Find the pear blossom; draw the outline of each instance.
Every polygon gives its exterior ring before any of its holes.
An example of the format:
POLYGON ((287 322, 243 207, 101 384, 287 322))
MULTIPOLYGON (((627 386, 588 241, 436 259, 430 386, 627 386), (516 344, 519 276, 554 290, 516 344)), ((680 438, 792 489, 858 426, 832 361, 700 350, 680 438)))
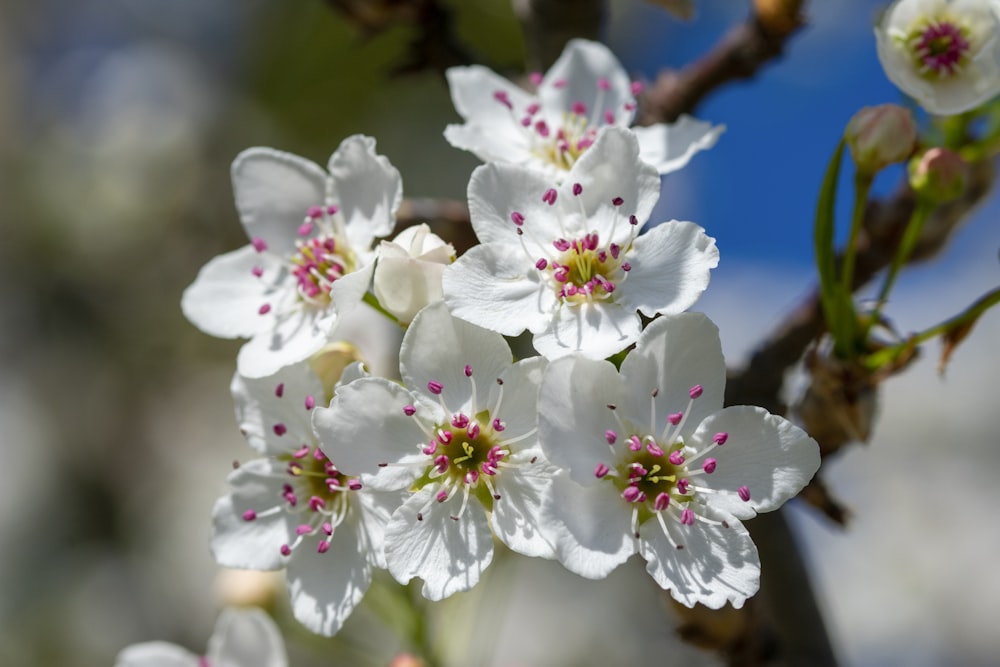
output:
MULTIPOLYGON (((329 402, 328 391, 308 362, 299 362, 265 378, 234 377, 232 385, 238 423, 249 444, 265 457, 240 464, 227 478, 233 492, 217 501, 213 509, 212 551, 220 566, 259 570, 285 569, 294 616, 313 632, 335 635, 370 585, 373 567, 385 568, 382 546, 384 529, 392 510, 403 498, 367 488, 365 477, 345 475, 320 447, 311 427, 311 411, 329 402)), ((359 362, 345 368, 341 383, 364 375, 359 362)))
POLYGON ((878 55, 887 76, 892 82, 931 113, 942 115, 953 115, 975 108, 1000 94, 1000 14, 996 0, 896 0, 885 12, 875 30, 878 55))
POLYGON ((179 646, 167 642, 157 641, 132 645, 122 650, 117 657, 114 667, 286 667, 288 663, 284 643, 278 628, 267 614, 256 608, 228 608, 221 613, 209 643, 206 656, 199 656, 179 646))
MULTIPOLYGON (((545 74, 533 73, 530 80, 537 86, 536 94, 529 93, 483 66, 452 67, 446 73, 455 107, 466 123, 449 125, 444 136, 455 147, 472 152, 485 162, 507 162, 540 170, 557 179, 563 179, 570 168, 593 144, 602 127, 629 127, 637 109, 636 95, 643 89, 639 82, 632 82, 612 52, 601 43, 579 39, 569 41, 560 57, 545 74)), ((641 148, 641 159, 650 164, 662 175, 684 167, 697 152, 711 148, 725 128, 683 115, 675 123, 633 128, 641 148)))
POLYGON ((400 175, 385 157, 375 154, 375 139, 357 134, 345 139, 329 160, 328 172, 305 158, 268 148, 251 148, 241 153, 232 164, 232 178, 237 208, 250 244, 215 258, 205 265, 182 297, 182 309, 189 320, 205 332, 224 338, 250 338, 240 351, 237 364, 240 373, 247 377, 265 377, 286 365, 303 360, 328 342, 339 317, 347 315, 363 298, 371 282, 374 256, 373 239, 391 234, 402 195, 400 175))
POLYGON ((436 601, 473 587, 493 558, 493 533, 510 548, 525 555, 551 557, 553 552, 539 515, 552 472, 536 442, 536 394, 546 362, 540 356, 513 363, 510 349, 502 336, 451 317, 442 301, 420 310, 404 336, 400 352, 401 385, 382 378, 364 377, 341 387, 328 408, 315 410, 313 421, 322 446, 348 475, 371 475, 366 484, 373 488, 408 491, 409 497, 393 513, 385 533, 385 557, 389 572, 404 585, 416 576, 423 580, 422 595, 436 601))
POLYGON ((661 317, 649 324, 618 372, 610 362, 574 355, 551 362, 544 376, 539 397, 539 440, 550 462, 568 471, 567 478, 557 477, 550 503, 560 528, 556 540, 557 557, 567 569, 589 578, 603 578, 638 550, 654 580, 682 604, 719 608, 728 601, 738 608, 759 588, 760 563, 756 548, 741 521, 775 509, 799 492, 816 472, 820 463, 818 444, 800 428, 755 406, 722 407, 726 370, 717 327, 700 312, 661 317))
POLYGON ((441 277, 445 266, 453 262, 456 254, 453 246, 431 232, 426 223, 406 228, 391 241, 381 241, 378 250, 378 256, 373 279, 373 291, 381 307, 394 316, 402 323, 409 323, 421 308, 442 298, 441 277))
POLYGON ((642 328, 638 310, 648 317, 684 311, 696 301, 708 284, 710 270, 719 263, 714 239, 695 223, 671 220, 639 235, 659 196, 659 180, 654 168, 638 160, 639 147, 635 137, 623 128, 608 128, 569 171, 566 181, 559 185, 542 173, 513 165, 489 164, 476 168, 469 184, 470 217, 480 243, 443 271, 444 298, 455 316, 505 335, 517 335, 526 329, 534 333, 534 347, 550 360, 576 351, 592 358, 606 358, 636 341, 642 328))

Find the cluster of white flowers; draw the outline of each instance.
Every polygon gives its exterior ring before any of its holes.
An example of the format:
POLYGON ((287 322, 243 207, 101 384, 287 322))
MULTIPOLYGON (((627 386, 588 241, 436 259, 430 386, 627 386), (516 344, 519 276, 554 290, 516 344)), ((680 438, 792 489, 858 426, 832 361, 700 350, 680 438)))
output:
POLYGON ((725 368, 717 328, 703 315, 685 312, 705 290, 719 258, 714 239, 693 222, 669 221, 643 230, 659 196, 660 176, 684 165, 694 153, 713 146, 722 129, 685 116, 677 124, 630 129, 638 88, 601 44, 573 40, 549 73, 532 76, 534 96, 481 67, 456 68, 447 73, 456 107, 466 123, 446 128, 447 139, 488 162, 474 171, 468 188, 471 222, 480 243, 455 260, 454 249, 421 225, 373 248, 373 241, 392 232, 401 195, 401 178, 368 137, 351 136, 332 154, 327 171, 301 158, 269 149, 248 149, 232 165, 236 204, 250 244, 209 262, 183 297, 183 311, 196 326, 213 335, 250 338, 240 352, 232 387, 240 430, 261 458, 240 465, 228 478, 233 491, 214 506, 212 550, 221 565, 265 570, 286 568, 295 617, 316 633, 335 634, 364 595, 375 568, 385 568, 402 584, 419 577, 425 598, 437 600, 474 587, 493 558, 494 537, 518 554, 554 559, 581 576, 601 579, 638 551, 655 581, 685 605, 739 606, 758 589, 760 563, 743 521, 798 494, 820 466, 818 445, 799 428, 757 407, 723 407, 725 368), (346 365, 336 383, 318 365, 315 354, 334 340, 337 323, 353 317, 366 299, 406 327, 399 353, 399 380, 372 375, 360 364, 346 365), (538 355, 515 361, 505 337, 530 330, 538 355), (620 369, 605 359, 619 355, 620 369))

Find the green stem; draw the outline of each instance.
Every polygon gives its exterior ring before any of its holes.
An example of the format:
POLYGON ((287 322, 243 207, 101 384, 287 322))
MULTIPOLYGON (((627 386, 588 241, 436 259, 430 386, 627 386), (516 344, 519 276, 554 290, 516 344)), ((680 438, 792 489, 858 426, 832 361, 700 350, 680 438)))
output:
POLYGON ((864 218, 864 214, 873 177, 867 173, 857 172, 855 176, 855 188, 852 212, 850 234, 843 258, 841 276, 841 284, 844 294, 853 294, 853 279, 857 240, 864 218))
POLYGON ((924 224, 929 217, 934 208, 933 204, 925 199, 918 198, 917 204, 903 235, 894 258, 886 275, 873 311, 868 319, 863 339, 867 339, 868 332, 878 319, 879 313, 886 302, 900 270, 908 260, 919 239, 924 224))
POLYGON ((381 314, 386 317, 394 323, 404 328, 407 325, 401 324, 397 318, 382 307, 378 300, 372 292, 367 291, 362 300, 381 314))

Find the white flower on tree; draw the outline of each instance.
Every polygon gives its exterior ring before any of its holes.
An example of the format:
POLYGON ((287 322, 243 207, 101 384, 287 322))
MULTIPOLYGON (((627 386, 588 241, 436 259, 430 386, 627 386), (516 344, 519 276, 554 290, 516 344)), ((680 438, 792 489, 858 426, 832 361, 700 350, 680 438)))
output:
POLYGON ((510 548, 528 556, 553 557, 551 541, 544 535, 545 522, 538 518, 553 470, 545 461, 536 441, 537 391, 546 362, 539 356, 512 364, 511 351, 502 336, 451 317, 441 301, 419 312, 404 336, 400 352, 400 369, 405 387, 375 376, 359 379, 339 389, 328 409, 316 409, 313 424, 324 448, 348 474, 376 473, 365 484, 387 490, 408 490, 411 494, 393 514, 385 534, 385 554, 389 572, 403 584, 416 577, 423 579, 422 594, 435 601, 474 587, 493 558, 493 533, 510 548))
POLYGON ((953 115, 975 108, 1000 94, 1000 18, 996 0, 896 0, 885 12, 875 31, 879 58, 888 78, 932 114, 953 115))
POLYGON ((659 196, 659 180, 654 168, 638 160, 637 139, 623 128, 608 128, 570 170, 564 183, 556 185, 546 175, 513 165, 487 164, 476 169, 469 184, 470 219, 481 245, 473 247, 443 272, 444 297, 455 316, 505 335, 516 335, 527 329, 533 333, 535 349, 551 360, 577 351, 591 358, 606 358, 636 341, 641 329, 640 312, 647 316, 682 312, 694 303, 708 285, 710 269, 718 265, 718 249, 701 227, 691 222, 669 221, 639 235, 659 196))
MULTIPOLYGON (((254 379, 235 376, 232 385, 239 427, 251 446, 265 456, 242 464, 228 476, 233 492, 215 502, 211 547, 217 561, 225 567, 260 570, 286 569, 294 617, 315 633, 334 635, 369 588, 372 567, 385 567, 382 546, 385 526, 392 511, 401 500, 400 494, 380 492, 367 488, 365 477, 345 475, 318 445, 310 423, 313 409, 328 402, 322 383, 306 361, 285 368, 272 377, 254 379)), ((343 371, 342 383, 363 375, 357 362, 343 371)))
POLYGON ((215 630, 209 641, 207 653, 203 656, 196 655, 181 647, 167 642, 157 641, 132 645, 122 650, 117 657, 114 667, 286 667, 288 663, 284 643, 276 625, 266 613, 256 608, 231 608, 223 611, 216 624, 215 630))
POLYGON ((406 228, 391 241, 381 241, 378 250, 378 256, 373 279, 373 291, 381 307, 403 323, 409 323, 418 311, 428 304, 442 299, 441 277, 445 267, 456 259, 454 247, 431 232, 427 223, 406 228))
POLYGON ((239 352, 238 369, 246 378, 271 375, 283 366, 303 360, 328 342, 335 324, 363 299, 373 275, 373 239, 391 234, 402 195, 401 176, 386 158, 376 154, 374 138, 357 135, 345 139, 329 160, 328 173, 314 163, 297 156, 267 148, 250 148, 239 155, 231 166, 237 210, 251 244, 210 260, 182 297, 182 309, 187 318, 206 333, 227 338, 244 337, 250 339, 239 352))
MULTIPOLYGON (((532 95, 481 65, 449 68, 447 76, 455 108, 465 120, 464 124, 447 126, 444 137, 455 147, 470 151, 486 162, 513 163, 540 170, 559 180, 594 143, 601 128, 611 126, 628 127, 632 122, 637 106, 635 95, 642 89, 639 83, 631 81, 609 48, 600 43, 575 38, 568 43, 562 54, 545 75, 533 74, 531 78, 537 89, 537 95, 532 95)), ((650 164, 662 175, 684 167, 695 153, 713 147, 724 128, 683 115, 675 123, 633 128, 641 148, 641 159, 650 164)))
POLYGON ((568 471, 568 478, 556 477, 550 511, 560 525, 556 556, 569 570, 589 578, 603 578, 638 550, 647 563, 647 572, 680 603, 718 608, 728 601, 738 608, 759 588, 760 565, 757 551, 741 521, 777 508, 802 489, 820 466, 819 446, 801 429, 761 408, 746 406, 722 408, 726 370, 716 326, 702 314, 686 313, 657 319, 648 326, 618 372, 612 364, 575 355, 551 362, 544 376, 539 397, 539 440, 550 462, 568 471))

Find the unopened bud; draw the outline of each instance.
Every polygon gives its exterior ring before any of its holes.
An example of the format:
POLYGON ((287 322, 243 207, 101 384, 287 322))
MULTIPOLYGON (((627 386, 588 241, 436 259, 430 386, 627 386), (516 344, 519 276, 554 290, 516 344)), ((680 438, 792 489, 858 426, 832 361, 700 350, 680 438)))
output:
POLYGON ((864 174, 873 175, 888 165, 906 160, 916 148, 917 132, 911 112, 897 105, 885 104, 879 106, 863 108, 854 115, 848 124, 844 135, 851 152, 858 171, 864 174))
POLYGON ((308 362, 311 369, 319 378, 323 386, 325 395, 321 397, 314 397, 318 404, 322 398, 321 406, 329 404, 334 392, 334 388, 340 379, 343 372, 347 366, 354 362, 363 360, 360 350, 352 344, 342 341, 338 341, 326 345, 309 358, 308 362))
POLYGON ((959 197, 964 190, 968 179, 968 164, 955 152, 945 148, 935 147, 912 159, 909 164, 909 178, 911 187, 919 196, 935 203, 943 203, 959 197))

